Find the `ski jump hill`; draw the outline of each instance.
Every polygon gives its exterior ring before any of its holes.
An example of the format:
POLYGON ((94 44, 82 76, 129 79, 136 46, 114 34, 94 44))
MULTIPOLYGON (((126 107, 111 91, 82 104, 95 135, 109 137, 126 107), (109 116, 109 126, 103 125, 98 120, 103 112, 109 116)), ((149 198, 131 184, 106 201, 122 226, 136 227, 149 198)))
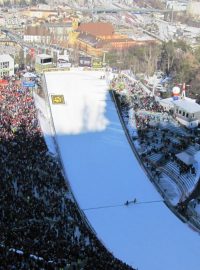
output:
POLYGON ((122 126, 114 103, 108 90, 106 80, 99 78, 103 75, 103 71, 85 71, 78 69, 73 69, 69 71, 45 72, 44 77, 44 86, 48 103, 42 103, 39 97, 35 97, 36 105, 42 112, 40 122, 47 143, 51 151, 57 151, 62 162, 63 168, 71 187, 74 196, 80 208, 84 213, 87 219, 99 238, 110 251, 118 258, 140 270, 199 270, 200 262, 200 241, 199 234, 195 232, 173 214, 167 207, 139 164, 129 144, 122 126), (136 197, 136 203, 124 204, 128 201, 134 201, 136 197), (46 122, 52 122, 49 127, 46 122), (53 147, 52 141, 56 142, 53 147))

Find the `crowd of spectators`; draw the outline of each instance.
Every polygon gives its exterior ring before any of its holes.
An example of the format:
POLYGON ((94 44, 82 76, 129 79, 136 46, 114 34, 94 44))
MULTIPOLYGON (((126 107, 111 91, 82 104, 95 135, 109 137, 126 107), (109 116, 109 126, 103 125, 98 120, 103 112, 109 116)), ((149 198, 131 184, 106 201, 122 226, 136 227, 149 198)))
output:
POLYGON ((134 110, 134 111, 143 110, 163 113, 164 111, 163 107, 159 105, 160 104, 156 101, 154 96, 149 92, 144 91, 144 90, 140 84, 136 81, 134 82, 129 80, 127 77, 123 76, 119 76, 119 77, 114 78, 112 82, 112 88, 119 90, 122 94, 124 89, 121 87, 124 87, 126 91, 126 97, 129 96, 130 98, 129 102, 131 103, 130 106, 132 106, 134 110))
MULTIPOLYGON (((152 172, 159 172, 156 174, 160 175, 159 168, 163 167, 170 161, 174 163, 178 168, 180 176, 189 175, 194 178, 196 177, 196 169, 193 164, 186 164, 175 155, 186 150, 190 144, 194 146, 197 141, 198 143, 195 131, 186 130, 184 127, 180 127, 176 121, 172 116, 172 112, 167 111, 160 105, 155 96, 144 86, 140 82, 131 80, 125 76, 119 76, 114 78, 110 86, 117 91, 120 104, 122 115, 125 120, 125 123, 135 122, 135 127, 137 130, 138 137, 132 137, 134 142, 136 138, 140 148, 137 148, 146 168, 152 175, 152 172), (133 110, 134 117, 131 119, 129 114, 130 110, 133 110)), ((180 177, 175 180, 179 181, 180 177)))
POLYGON ((50 155, 41 132, 37 117, 37 113, 32 95, 32 90, 22 87, 21 82, 19 78, 8 78, 8 85, 0 86, 0 125, 1 129, 0 136, 0 179, 1 183, 0 187, 1 191, 0 202, 0 226, 1 230, 0 239, 0 270, 52 269, 117 270, 129 270, 133 268, 123 263, 112 255, 97 238, 86 222, 76 204, 63 176, 58 160, 50 155))

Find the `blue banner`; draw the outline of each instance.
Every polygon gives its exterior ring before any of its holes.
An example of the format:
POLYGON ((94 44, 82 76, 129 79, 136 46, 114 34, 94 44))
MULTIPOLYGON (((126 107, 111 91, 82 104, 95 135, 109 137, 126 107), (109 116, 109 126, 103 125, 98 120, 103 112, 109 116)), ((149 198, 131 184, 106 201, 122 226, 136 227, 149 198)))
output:
POLYGON ((34 87, 35 86, 35 82, 33 81, 23 81, 22 85, 24 86, 22 87, 34 87))
POLYGON ((179 98, 179 96, 173 96, 173 100, 178 100, 179 98))

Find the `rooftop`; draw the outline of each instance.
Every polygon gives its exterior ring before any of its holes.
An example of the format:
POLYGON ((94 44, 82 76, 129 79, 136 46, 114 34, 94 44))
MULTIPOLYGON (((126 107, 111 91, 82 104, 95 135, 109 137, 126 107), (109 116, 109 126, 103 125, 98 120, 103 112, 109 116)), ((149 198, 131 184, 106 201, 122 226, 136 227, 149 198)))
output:
POLYGON ((0 57, 0 62, 5 61, 9 61, 14 59, 8 54, 1 54, 0 57))
POLYGON ((41 26, 28 26, 25 30, 25 31, 24 35, 39 36, 49 36, 50 34, 49 30, 48 29, 48 28, 41 26))
POLYGON ((172 106, 176 106, 180 108, 189 113, 193 113, 200 112, 200 105, 196 103, 194 99, 188 98, 187 97, 184 99, 173 100, 173 99, 171 96, 170 98, 162 99, 161 98, 160 103, 162 103, 167 104, 172 106))
POLYGON ((187 151, 183 151, 183 152, 176 154, 176 157, 181 160, 181 161, 187 165, 190 165, 194 163, 194 157, 186 152, 187 151))
POLYGON ((51 58, 51 55, 43 54, 38 54, 37 57, 42 59, 43 57, 43 59, 47 58, 51 58))
POLYGON ((184 99, 181 99, 173 101, 174 105, 180 108, 189 113, 195 113, 200 112, 200 105, 195 102, 196 101, 188 98, 184 99))
POLYGON ((91 35, 100 36, 113 35, 114 33, 114 28, 111 23, 94 22, 96 23, 91 22, 89 23, 83 23, 78 27, 77 31, 81 32, 85 32, 91 34, 91 35))

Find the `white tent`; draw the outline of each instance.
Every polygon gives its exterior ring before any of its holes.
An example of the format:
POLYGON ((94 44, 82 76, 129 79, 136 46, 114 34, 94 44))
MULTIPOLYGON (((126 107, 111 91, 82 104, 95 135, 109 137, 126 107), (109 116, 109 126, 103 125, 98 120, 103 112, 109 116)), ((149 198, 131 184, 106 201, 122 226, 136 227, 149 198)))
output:
POLYGON ((199 164, 200 163, 200 150, 196 152, 194 156, 195 162, 196 160, 199 164))
POLYGON ((28 72, 27 72, 22 76, 25 78, 36 78, 37 76, 35 74, 28 72))
POLYGON ((176 157, 180 160, 187 165, 190 165, 194 163, 194 157, 187 153, 187 152, 184 151, 178 154, 176 154, 176 157))

